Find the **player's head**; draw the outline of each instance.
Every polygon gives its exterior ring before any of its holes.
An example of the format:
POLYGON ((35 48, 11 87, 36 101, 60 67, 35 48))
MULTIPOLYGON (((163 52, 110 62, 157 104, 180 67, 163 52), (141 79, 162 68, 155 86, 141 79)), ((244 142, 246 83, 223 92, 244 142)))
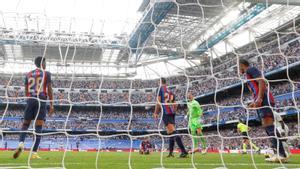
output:
POLYGON ((34 62, 37 68, 47 69, 46 68, 46 59, 43 57, 40 56, 35 58, 35 62, 34 62))
POLYGON ((161 78, 160 81, 161 85, 166 85, 166 79, 165 78, 161 78))
POLYGON ((243 74, 246 72, 250 64, 249 63, 246 59, 239 59, 239 65, 240 73, 243 74))
POLYGON ((187 95, 187 99, 190 101, 192 101, 194 98, 191 92, 188 92, 187 95))

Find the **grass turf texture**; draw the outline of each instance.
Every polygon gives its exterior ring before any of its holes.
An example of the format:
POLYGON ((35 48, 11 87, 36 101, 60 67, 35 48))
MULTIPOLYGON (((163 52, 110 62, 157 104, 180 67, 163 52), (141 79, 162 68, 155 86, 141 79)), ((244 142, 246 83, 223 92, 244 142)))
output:
MULTIPOLYGON (((65 160, 65 167, 72 169, 86 169, 95 168, 95 164, 97 153, 93 152, 67 152, 65 160)), ((98 168, 111 169, 122 169, 129 168, 128 165, 129 153, 119 152, 101 152, 99 156, 98 168)), ((160 153, 153 153, 149 155, 141 155, 137 153, 132 153, 131 160, 131 166, 135 169, 146 169, 163 168, 160 164, 160 153)), ((49 168, 58 167, 62 167, 62 162, 63 152, 40 152, 39 155, 44 159, 37 159, 31 160, 31 167, 36 168, 40 168, 45 167, 49 168)), ((251 159, 251 155, 231 154, 223 154, 224 162, 229 169, 247 169, 254 168, 253 163, 251 159)), ((196 154, 194 157, 194 163, 196 168, 206 169, 223 167, 220 154, 205 154, 207 155, 196 154)), ((19 159, 13 159, 12 157, 13 151, 0 151, 0 168, 4 168, 22 166, 27 166, 27 162, 28 152, 24 152, 19 159)), ((191 154, 188 158, 182 159, 176 157, 180 154, 176 154, 175 158, 166 158, 167 153, 164 153, 163 163, 163 167, 168 168, 193 168, 191 154)), ((268 169, 280 167, 282 166, 280 164, 266 163, 263 155, 254 155, 255 163, 259 169, 268 169)), ((284 164, 286 168, 300 168, 300 155, 293 155, 288 164, 284 164)))

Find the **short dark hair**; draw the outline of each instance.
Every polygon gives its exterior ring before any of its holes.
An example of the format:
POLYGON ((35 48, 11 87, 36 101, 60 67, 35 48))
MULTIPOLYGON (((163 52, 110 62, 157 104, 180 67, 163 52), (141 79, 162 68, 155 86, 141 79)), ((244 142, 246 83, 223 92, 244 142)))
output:
POLYGON ((166 79, 165 78, 161 78, 161 82, 162 84, 166 84, 166 79))
POLYGON ((248 61, 245 59, 239 59, 239 64, 244 64, 242 65, 249 66, 250 65, 248 61))
POLYGON ((37 67, 40 68, 41 68, 41 63, 44 63, 46 60, 47 59, 41 56, 37 56, 39 57, 36 57, 34 62, 37 67))

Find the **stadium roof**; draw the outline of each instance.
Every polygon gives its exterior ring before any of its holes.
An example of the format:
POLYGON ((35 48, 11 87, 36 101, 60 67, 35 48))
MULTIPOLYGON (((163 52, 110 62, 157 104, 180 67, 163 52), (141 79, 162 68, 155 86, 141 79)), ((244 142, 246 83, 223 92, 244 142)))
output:
MULTIPOLYGON (((52 71, 73 73, 103 73, 107 75, 121 75, 140 78, 154 78, 160 75, 171 75, 182 73, 183 69, 201 63, 202 59, 209 57, 218 57, 250 42, 279 26, 284 24, 298 16, 300 12, 300 6, 269 4, 261 6, 242 1, 222 0, 204 0, 200 1, 194 0, 161 1, 139 0, 93 0, 87 1, 79 0, 61 1, 57 0, 43 1, 25 0, 27 1, 14 0, 6 1, 0 0, 0 35, 2 46, 0 46, 0 60, 2 64, 7 64, 0 71, 8 73, 12 71, 11 66, 23 67, 17 64, 30 64, 33 57, 44 54, 51 63, 49 67, 52 71), (212 38, 217 43, 209 50, 199 55, 196 51, 200 44, 208 44, 212 38), (71 70, 72 65, 76 65, 79 69, 71 70), (141 36, 136 36, 142 31, 147 32, 141 36), (229 36, 225 33, 230 28, 229 36), (93 67, 98 69, 87 69, 87 67, 93 67), (154 29, 150 24, 155 23, 154 29), (130 47, 131 43, 136 46, 130 47)), ((29 68, 25 65, 24 71, 29 68)), ((20 72, 24 69, 16 69, 20 72)))
POLYGON ((15 30, 28 30, 39 31, 44 30, 49 32, 84 33, 100 35, 103 34, 107 37, 124 34, 129 34, 132 30, 141 15, 136 12, 142 0, 91 0, 87 1, 79 0, 50 0, 52 1, 44 0, 25 0, 27 1, 13 0, 8 1, 2 0, 0 9, 2 17, 0 23, 1 27, 11 28, 15 30))
POLYGON ((106 62, 115 62, 120 48, 125 48, 126 38, 130 33, 138 21, 141 15, 137 10, 142 0, 91 0, 87 1, 79 0, 64 0, 66 1, 54 0, 49 1, 47 0, 28 0, 24 1, 16 0, 7 1, 1 0, 0 13, 0 43, 5 44, 5 49, 12 50, 18 53, 13 57, 29 59, 38 55, 43 55, 45 44, 50 51, 46 54, 50 60, 57 61, 62 63, 66 60, 72 61, 72 53, 75 47, 79 53, 73 58, 77 62, 85 61, 106 62), (99 56, 91 56, 96 53, 99 56))

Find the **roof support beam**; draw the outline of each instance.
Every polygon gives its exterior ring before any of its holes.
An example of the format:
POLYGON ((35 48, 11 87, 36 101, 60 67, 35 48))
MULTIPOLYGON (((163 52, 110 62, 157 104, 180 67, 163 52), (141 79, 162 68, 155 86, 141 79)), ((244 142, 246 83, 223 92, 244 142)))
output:
POLYGON ((138 47, 143 45, 143 44, 154 30, 156 26, 157 25, 163 20, 168 13, 175 5, 175 3, 170 0, 165 0, 167 1, 151 4, 151 3, 148 5, 153 5, 150 8, 145 11, 144 15, 141 19, 131 35, 130 34, 129 44, 130 48, 134 50, 135 51, 138 47))
POLYGON ((167 60, 166 59, 165 63, 169 64, 180 70, 184 71, 184 69, 172 63, 167 60))
POLYGON ((258 3, 253 7, 244 15, 243 15, 239 18, 233 23, 222 29, 214 35, 199 45, 195 51, 193 52, 199 55, 203 54, 205 52, 224 39, 229 35, 238 29, 267 8, 267 5, 262 3, 258 3))
POLYGON ((300 6, 300 1, 298 0, 240 0, 243 1, 253 3, 261 3, 276 4, 287 5, 291 5, 300 6))

